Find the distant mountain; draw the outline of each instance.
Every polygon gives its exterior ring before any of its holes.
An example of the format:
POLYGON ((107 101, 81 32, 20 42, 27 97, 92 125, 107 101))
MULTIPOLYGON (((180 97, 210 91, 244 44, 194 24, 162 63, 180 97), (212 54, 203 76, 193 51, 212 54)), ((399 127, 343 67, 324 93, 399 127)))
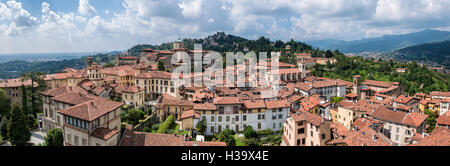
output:
POLYGON ((446 68, 450 68, 450 39, 449 41, 429 43, 413 46, 401 49, 398 50, 391 53, 385 54, 388 55, 384 57, 390 57, 397 60, 404 61, 416 61, 428 64, 435 65, 442 65, 446 67, 446 68))
POLYGON ((318 47, 322 49, 328 49, 333 50, 337 49, 345 53, 375 52, 381 52, 392 51, 403 48, 416 45, 434 42, 441 42, 446 40, 450 40, 450 32, 446 31, 430 30, 426 30, 418 32, 398 35, 387 35, 380 37, 351 41, 329 40, 323 40, 306 42, 314 47, 318 47))

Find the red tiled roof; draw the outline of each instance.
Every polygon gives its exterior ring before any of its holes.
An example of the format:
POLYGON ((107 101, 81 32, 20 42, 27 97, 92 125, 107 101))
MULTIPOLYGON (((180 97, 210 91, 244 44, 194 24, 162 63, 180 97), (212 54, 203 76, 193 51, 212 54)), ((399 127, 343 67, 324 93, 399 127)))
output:
POLYGON ((295 122, 303 121, 307 121, 307 122, 312 124, 316 126, 319 126, 324 120, 319 116, 312 113, 306 112, 298 112, 294 114, 293 113, 291 117, 293 118, 295 122))
MULTIPOLYGON (((439 125, 439 124, 446 125, 450 125, 450 116, 444 115, 439 116, 436 120, 436 124, 439 125)), ((446 112, 449 113, 450 113, 450 112, 446 112)))
POLYGON ((371 80, 364 80, 366 81, 362 83, 365 85, 374 86, 380 87, 389 88, 393 86, 392 83, 392 82, 379 81, 371 80))
POLYGON ((429 94, 432 96, 441 96, 450 97, 450 91, 448 92, 447 92, 434 91, 429 94))
POLYGON ((165 105, 169 105, 174 106, 174 105, 179 106, 194 106, 194 103, 192 101, 184 100, 179 100, 172 96, 168 94, 162 94, 158 100, 158 103, 156 104, 156 108, 163 108, 165 105))
POLYGON ((96 119, 101 116, 102 116, 122 106, 125 103, 112 101, 99 97, 98 97, 94 100, 88 101, 69 108, 64 110, 59 111, 61 114, 88 121, 92 121, 96 119))
POLYGON ((407 103, 414 98, 411 96, 407 97, 403 95, 402 95, 398 97, 394 100, 394 102, 406 104, 407 103))
POLYGON ((411 146, 450 146, 450 129, 443 127, 438 127, 436 128, 435 128, 431 134, 431 135, 424 137, 419 143, 410 145, 411 146))
POLYGON ((94 130, 91 134, 93 136, 104 140, 108 140, 109 139, 115 135, 119 133, 118 130, 114 130, 106 128, 98 128, 94 130))
POLYGON ((187 110, 183 111, 180 119, 183 119, 193 117, 196 119, 200 119, 200 114, 197 113, 193 110, 187 110))
POLYGON ((51 98, 51 100, 52 100, 69 104, 74 105, 75 105, 89 101, 93 100, 95 96, 94 96, 79 92, 68 92, 51 98))
POLYGON ((244 101, 244 104, 245 108, 250 109, 266 108, 265 102, 262 100, 256 100, 252 101, 244 101))
POLYGON ((290 103, 289 103, 285 100, 275 100, 273 101, 265 101, 265 106, 266 104, 267 109, 282 108, 286 108, 290 107, 290 103))
POLYGON ((214 104, 226 105, 227 104, 241 104, 244 102, 240 101, 240 98, 236 97, 218 97, 214 99, 214 104))
POLYGON ((216 108, 214 104, 212 103, 207 103, 199 104, 195 103, 194 106, 194 110, 216 110, 216 108))
POLYGON ((23 84, 23 85, 28 86, 26 85, 31 85, 31 80, 27 80, 24 82, 21 81, 21 78, 16 78, 18 79, 11 79, 1 80, 0 78, 0 88, 4 88, 19 87, 23 84))

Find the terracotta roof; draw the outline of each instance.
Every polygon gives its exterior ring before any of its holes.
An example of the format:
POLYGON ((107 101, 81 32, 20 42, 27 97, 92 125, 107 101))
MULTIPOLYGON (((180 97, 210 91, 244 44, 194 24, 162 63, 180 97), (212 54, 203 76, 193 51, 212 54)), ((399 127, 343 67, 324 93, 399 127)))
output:
POLYGON ((267 109, 282 108, 286 108, 290 107, 290 103, 289 103, 284 99, 282 100, 277 100, 269 101, 265 101, 265 106, 266 104, 267 109))
POLYGON ((160 71, 150 71, 145 73, 144 73, 137 76, 137 78, 157 78, 166 79, 170 79, 172 78, 172 74, 168 72, 160 71))
POLYGON ((321 99, 320 99, 319 95, 312 95, 314 96, 306 97, 300 100, 301 110, 308 111, 309 111, 313 108, 317 106, 321 103, 321 99))
POLYGON ((116 93, 118 93, 117 91, 129 93, 138 93, 144 90, 139 87, 135 86, 119 86, 115 88, 117 89, 116 93))
POLYGON ((346 132, 343 136, 338 138, 334 140, 329 141, 328 144, 336 144, 343 143, 347 145, 348 146, 389 146, 393 145, 389 142, 389 140, 384 139, 383 135, 375 132, 375 131, 369 128, 367 128, 357 131, 354 130, 346 132))
POLYGON ((156 104, 156 108, 163 108, 165 105, 169 105, 174 106, 174 105, 179 106, 194 106, 194 103, 192 101, 184 100, 179 100, 172 96, 168 94, 162 94, 158 100, 158 103, 156 104))
POLYGON ((366 81, 362 83, 365 85, 373 86, 382 87, 389 88, 393 86, 392 84, 394 83, 390 82, 380 81, 370 80, 364 80, 366 81))
POLYGON ((23 84, 23 85, 28 86, 26 85, 31 85, 31 80, 27 80, 24 82, 21 81, 21 78, 16 78, 18 79, 11 79, 1 80, 0 78, 0 88, 4 88, 19 87, 23 84))
POLYGON ((256 100, 252 101, 244 101, 244 104, 245 108, 250 109, 266 108, 265 102, 262 100, 256 100))
POLYGON ((417 127, 425 121, 428 116, 428 115, 412 112, 414 113, 408 113, 401 111, 392 111, 390 110, 385 106, 380 105, 371 115, 372 117, 385 121, 397 123, 415 127, 417 127))
POLYGON ((227 104, 241 104, 244 102, 240 101, 240 98, 236 97, 218 97, 214 99, 214 104, 226 105, 227 104))
POLYGON ((199 104, 195 103, 194 106, 194 110, 216 110, 216 108, 214 104, 212 103, 207 103, 199 104))
POLYGON ((295 122, 306 121, 309 123, 314 124, 312 125, 318 126, 324 121, 321 117, 312 113, 306 112, 298 112, 294 114, 293 113, 291 117, 293 118, 295 122))
POLYGON ((358 97, 358 94, 352 93, 348 93, 348 94, 344 96, 347 97, 353 98, 358 97))
POLYGON ((94 96, 79 92, 67 92, 62 94, 51 98, 51 100, 52 100, 69 104, 74 105, 75 105, 89 101, 93 100, 95 96, 94 96))
MULTIPOLYGON (((439 116, 436 120, 436 124, 438 125, 442 124, 443 125, 449 125, 450 127, 450 116, 444 115, 439 116)), ((450 112, 446 112, 449 113, 450 113, 450 112)))
POLYGON ((431 134, 431 135, 424 137, 419 143, 410 145, 411 146, 450 146, 450 129, 443 127, 438 127, 434 129, 434 130, 431 134))
POLYGON ((403 95, 400 96, 395 99, 394 98, 394 102, 406 104, 407 103, 411 100, 414 99, 412 96, 407 97, 403 95))
POLYGON ((181 116, 180 119, 183 119, 193 117, 196 119, 200 119, 200 114, 195 112, 195 111, 191 109, 192 110, 187 110, 183 111, 181 116))
POLYGON ((80 92, 86 94, 87 94, 87 91, 78 86, 71 87, 69 86, 62 86, 64 87, 54 88, 50 89, 42 92, 39 94, 52 97, 59 95, 60 95, 71 92, 80 92))
POLYGON ((88 121, 92 121, 105 114, 115 110, 116 109, 122 106, 125 103, 112 101, 99 97, 98 97, 94 100, 88 101, 69 108, 64 110, 59 111, 61 114, 88 121))
POLYGON ((330 127, 336 134, 340 136, 345 134, 345 133, 349 131, 349 129, 348 129, 340 123, 336 122, 331 122, 330 127))
POLYGON ((109 139, 115 135, 119 133, 118 130, 114 130, 106 128, 98 128, 94 130, 91 134, 93 136, 104 140, 108 140, 109 139))
POLYGON ((429 94, 432 96, 441 96, 450 97, 450 91, 448 92, 447 92, 434 91, 429 94))

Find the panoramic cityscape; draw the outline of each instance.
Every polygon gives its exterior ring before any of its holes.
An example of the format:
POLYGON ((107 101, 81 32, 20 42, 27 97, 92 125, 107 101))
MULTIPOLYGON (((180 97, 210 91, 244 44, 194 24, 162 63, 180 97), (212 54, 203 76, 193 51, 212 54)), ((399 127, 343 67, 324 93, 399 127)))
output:
MULTIPOLYGON (((434 0, 413 2, 398 0, 355 1, 346 5, 345 0, 327 1, 296 0, 290 1, 274 1, 180 0, 159 1, 129 0, 96 1, 82 0, 56 1, 52 0, 0 0, 0 146, 215 146, 273 147, 278 146, 450 146, 450 19, 450 15, 446 9, 450 2, 434 0)), ((180 160, 214 160, 214 153, 201 159, 190 152, 180 160)), ((262 161, 266 154, 259 150, 262 161)))

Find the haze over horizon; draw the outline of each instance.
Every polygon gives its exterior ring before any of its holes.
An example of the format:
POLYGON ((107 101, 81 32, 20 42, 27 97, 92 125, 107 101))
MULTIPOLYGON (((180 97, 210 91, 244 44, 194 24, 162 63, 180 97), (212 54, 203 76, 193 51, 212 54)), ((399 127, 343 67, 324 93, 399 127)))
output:
POLYGON ((272 40, 286 40, 308 41, 329 39, 338 40, 356 40, 393 34, 394 35, 421 31, 426 29, 445 30, 450 30, 450 13, 445 9, 450 5, 450 1, 434 0, 286 0, 277 1, 263 0, 265 2, 245 0, 238 1, 220 0, 169 0, 165 1, 143 0, 66 0, 62 1, 52 0, 0 0, 0 54, 22 53, 67 52, 103 52, 127 49, 137 44, 158 44, 173 41, 179 38, 202 38, 222 31, 230 34, 252 39, 262 36, 268 37, 272 40))

